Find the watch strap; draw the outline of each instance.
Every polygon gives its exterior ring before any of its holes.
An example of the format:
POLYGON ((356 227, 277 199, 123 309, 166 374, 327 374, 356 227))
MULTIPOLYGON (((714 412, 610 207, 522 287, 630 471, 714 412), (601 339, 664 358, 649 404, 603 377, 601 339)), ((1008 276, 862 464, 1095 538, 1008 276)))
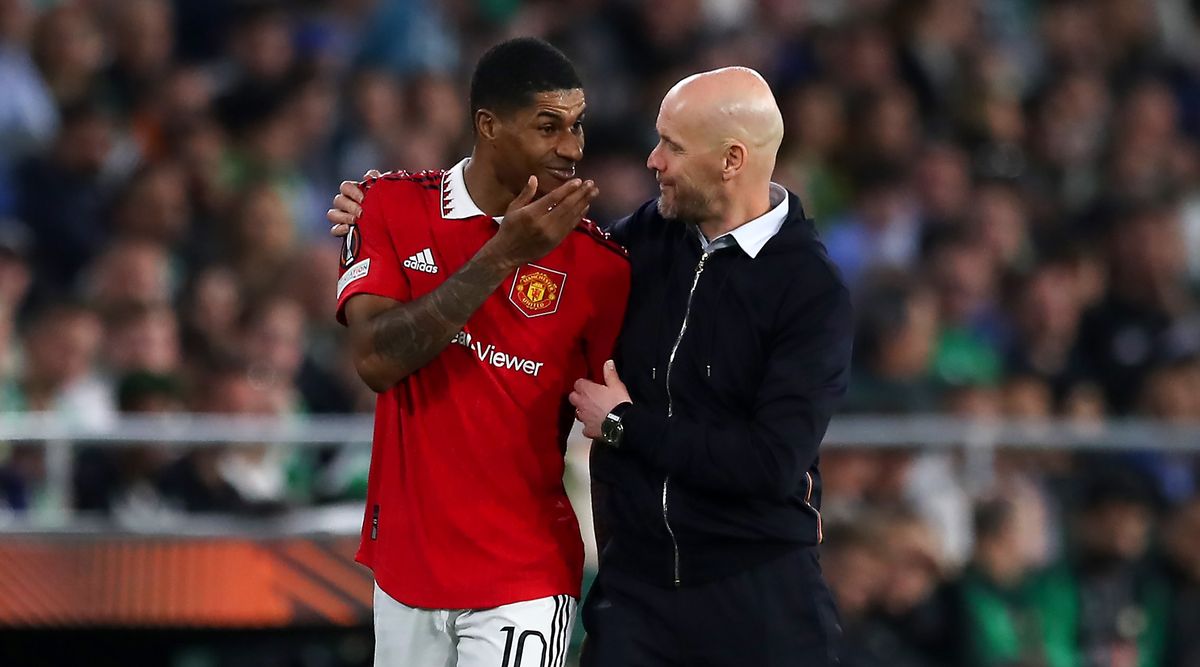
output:
POLYGON ((615 417, 619 420, 624 421, 625 415, 629 408, 631 408, 633 404, 629 401, 625 401, 615 406, 610 410, 609 414, 615 417))

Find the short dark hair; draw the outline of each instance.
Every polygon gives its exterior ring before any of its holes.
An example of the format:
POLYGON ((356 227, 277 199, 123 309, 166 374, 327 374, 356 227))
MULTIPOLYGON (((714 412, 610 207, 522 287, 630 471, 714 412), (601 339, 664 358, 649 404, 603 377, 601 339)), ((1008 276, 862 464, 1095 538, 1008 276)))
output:
POLYGON ((502 42, 492 47, 479 59, 471 79, 469 101, 472 119, 480 109, 488 109, 500 113, 507 113, 530 104, 534 95, 541 92, 582 88, 582 82, 572 62, 558 49, 546 41, 530 37, 521 37, 502 42))

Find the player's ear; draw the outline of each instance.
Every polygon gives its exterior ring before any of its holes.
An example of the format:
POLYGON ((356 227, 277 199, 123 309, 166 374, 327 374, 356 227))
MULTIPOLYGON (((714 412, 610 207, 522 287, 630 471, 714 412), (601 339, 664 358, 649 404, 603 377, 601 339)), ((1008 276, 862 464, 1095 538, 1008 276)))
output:
POLYGON ((729 180, 745 167, 747 162, 747 149, 742 143, 734 142, 726 147, 723 158, 722 179, 729 180))
POLYGON ((486 141, 494 141, 499 130, 500 120, 494 112, 486 109, 480 109, 475 112, 474 122, 477 135, 482 139, 486 141))

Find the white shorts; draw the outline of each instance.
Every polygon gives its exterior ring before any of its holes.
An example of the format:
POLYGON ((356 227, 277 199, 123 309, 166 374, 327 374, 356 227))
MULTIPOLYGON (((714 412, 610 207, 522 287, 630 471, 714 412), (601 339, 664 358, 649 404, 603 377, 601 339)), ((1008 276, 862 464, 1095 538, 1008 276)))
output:
POLYGON ((564 667, 576 614, 578 601, 571 596, 561 595, 478 610, 445 610, 412 608, 390 597, 376 583, 374 590, 375 667, 564 667))

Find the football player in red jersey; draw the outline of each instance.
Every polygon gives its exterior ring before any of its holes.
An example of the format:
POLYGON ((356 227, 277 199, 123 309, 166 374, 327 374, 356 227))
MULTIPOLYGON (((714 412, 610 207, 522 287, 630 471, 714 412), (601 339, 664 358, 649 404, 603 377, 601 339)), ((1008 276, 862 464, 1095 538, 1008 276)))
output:
POLYGON ((470 100, 475 136, 473 154, 448 170, 391 173, 368 179, 359 216, 344 239, 336 316, 348 326, 357 372, 378 395, 366 513, 358 557, 375 575, 376 666, 560 666, 564 662, 580 590, 583 553, 579 527, 563 487, 563 453, 574 415, 567 398, 577 376, 599 378, 616 340, 630 285, 626 253, 583 217, 598 191, 594 184, 574 177, 584 146, 584 93, 572 63, 555 48, 541 40, 522 38, 498 44, 481 57, 472 78, 470 100))

